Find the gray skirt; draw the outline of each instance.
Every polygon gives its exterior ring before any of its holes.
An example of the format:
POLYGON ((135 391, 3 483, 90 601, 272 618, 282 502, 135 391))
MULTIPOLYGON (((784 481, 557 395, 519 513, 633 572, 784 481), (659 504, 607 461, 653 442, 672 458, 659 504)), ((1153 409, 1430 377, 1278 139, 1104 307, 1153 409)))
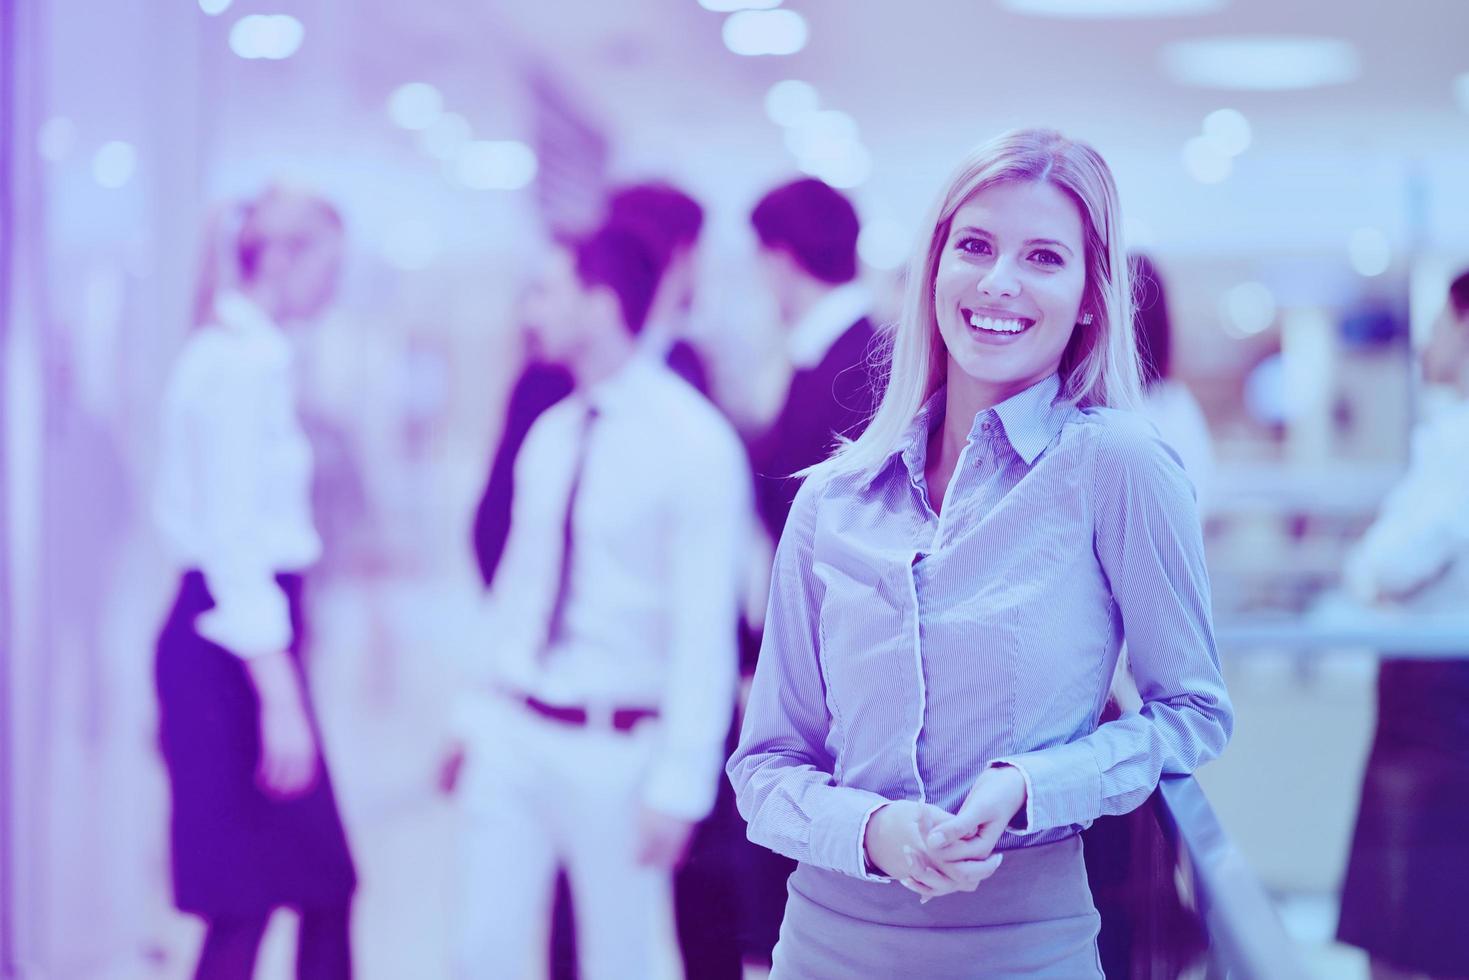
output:
POLYGON ((921 905, 919 897, 897 883, 869 882, 802 863, 788 881, 788 897, 770 980, 847 980, 851 978, 956 978, 1052 977, 1073 980, 1103 977, 1097 950, 1099 920, 1088 885, 1079 835, 1058 842, 1008 850, 1000 869, 971 893, 959 892, 921 905))

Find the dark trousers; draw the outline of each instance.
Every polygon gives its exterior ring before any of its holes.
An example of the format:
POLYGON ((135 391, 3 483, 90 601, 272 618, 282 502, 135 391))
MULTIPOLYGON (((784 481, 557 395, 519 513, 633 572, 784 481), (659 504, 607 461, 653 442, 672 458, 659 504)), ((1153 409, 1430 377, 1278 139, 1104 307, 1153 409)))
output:
MULTIPOLYGON (((296 966, 297 980, 348 980, 352 975, 350 949, 350 906, 344 905, 328 909, 301 909, 296 966)), ((195 973, 196 980, 252 980, 259 948, 270 918, 269 911, 254 915, 233 915, 209 920, 208 928, 195 973)))

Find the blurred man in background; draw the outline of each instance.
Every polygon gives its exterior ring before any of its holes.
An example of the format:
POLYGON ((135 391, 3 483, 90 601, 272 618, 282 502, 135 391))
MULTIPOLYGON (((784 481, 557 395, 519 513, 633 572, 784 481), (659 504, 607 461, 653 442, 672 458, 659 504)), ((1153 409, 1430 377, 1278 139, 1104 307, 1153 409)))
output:
MULTIPOLYGON (((756 506, 772 547, 779 539, 800 483, 791 475, 826 458, 839 435, 856 437, 876 405, 867 357, 877 335, 868 317, 870 298, 857 279, 859 222, 853 205, 840 193, 817 179, 800 179, 767 192, 750 215, 759 243, 760 270, 772 295, 785 337, 790 380, 782 407, 766 432, 751 443, 750 452, 756 479, 756 506)), ((768 963, 778 936, 786 896, 785 883, 796 864, 772 851, 750 845, 746 862, 744 942, 749 959, 768 963)), ((742 672, 752 675, 759 644, 759 624, 751 624, 742 643, 742 672)))
POLYGON ((658 265, 634 234, 608 226, 574 247, 567 262, 554 265, 544 286, 542 342, 548 359, 569 367, 574 391, 532 424, 516 464, 513 518, 505 554, 491 588, 493 667, 467 720, 463 798, 466 818, 459 962, 465 976, 522 976, 537 960, 557 864, 566 866, 576 907, 580 970, 586 978, 661 977, 672 940, 671 873, 683 857, 694 826, 714 805, 733 703, 737 661, 735 629, 750 499, 749 476, 739 439, 718 412, 638 342, 658 285, 658 265))

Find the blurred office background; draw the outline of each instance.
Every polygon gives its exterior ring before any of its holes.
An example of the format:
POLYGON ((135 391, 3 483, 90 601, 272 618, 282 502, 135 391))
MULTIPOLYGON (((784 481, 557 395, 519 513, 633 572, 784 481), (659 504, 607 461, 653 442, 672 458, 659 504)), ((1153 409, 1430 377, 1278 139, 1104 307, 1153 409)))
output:
MULTIPOLYGON (((1234 744, 1198 780, 1312 976, 1365 977, 1365 957, 1331 939, 1373 713, 1377 651, 1469 645, 1469 626, 1363 613, 1338 597, 1341 560, 1403 468, 1420 393, 1412 360, 1455 272, 1469 262, 1469 6, 1457 0, 1370 2, 1235 0, 936 0, 920 4, 823 0, 536 0, 111 0, 6 0, 0 7, 3 234, 3 540, 0 769, 0 937, 5 975, 60 978, 186 976, 201 930, 168 901, 165 780, 156 748, 152 645, 175 581, 150 515, 160 388, 190 321, 203 220, 210 204, 281 177, 317 188, 342 208, 349 244, 343 297, 326 321, 304 335, 305 413, 317 455, 317 511, 329 561, 315 580, 314 688, 363 882, 353 930, 362 977, 445 977, 450 805, 433 786, 455 661, 486 642, 471 629, 479 589, 468 533, 509 384, 520 368, 512 305, 558 229, 583 226, 611 182, 665 177, 691 190, 708 210, 693 323, 720 402, 736 420, 757 427, 779 399, 775 315, 757 277, 748 211, 764 190, 804 170, 848 192, 861 212, 863 275, 886 313, 929 197, 964 149, 1010 126, 1041 123, 1094 143, 1118 174, 1131 245, 1152 255, 1169 284, 1176 376, 1202 404, 1218 460, 1204 499, 1221 650, 1239 716, 1234 744)), ((269 935, 259 976, 288 975, 288 915, 269 935)))

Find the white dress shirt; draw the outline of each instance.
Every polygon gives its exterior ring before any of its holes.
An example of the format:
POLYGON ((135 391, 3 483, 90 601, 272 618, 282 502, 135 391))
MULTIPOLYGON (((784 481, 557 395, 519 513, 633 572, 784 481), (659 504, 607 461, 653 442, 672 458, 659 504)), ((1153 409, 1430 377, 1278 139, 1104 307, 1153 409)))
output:
POLYGON ((660 712, 659 742, 643 796, 645 804, 671 815, 697 820, 712 808, 734 701, 738 662, 736 632, 752 497, 747 459, 734 430, 705 399, 663 365, 641 354, 610 378, 555 405, 534 423, 517 458, 512 523, 506 553, 489 593, 495 684, 551 703, 607 711, 619 708, 654 708, 660 712), (558 640, 547 650, 545 640, 560 576, 566 507, 580 453, 586 453, 576 494, 567 596, 558 640), (589 404, 598 410, 581 447, 589 404))
POLYGON ((319 558, 322 544, 312 523, 310 501, 313 454, 296 415, 291 346, 278 326, 257 306, 237 293, 226 293, 217 300, 214 322, 191 333, 173 369, 164 397, 160 480, 155 505, 156 517, 182 569, 200 569, 216 605, 196 620, 198 634, 245 658, 287 649, 292 636, 288 602, 275 580, 276 573, 303 570, 319 558))
POLYGON ((797 370, 813 368, 819 364, 839 338, 858 320, 869 312, 871 297, 863 286, 854 281, 833 288, 808 309, 792 330, 787 341, 787 353, 792 366, 797 370))
POLYGON ((1454 400, 1437 409, 1414 433, 1408 471, 1385 499, 1376 520, 1347 558, 1343 583, 1354 598, 1367 603, 1382 599, 1409 599, 1413 608, 1422 611, 1462 611, 1469 587, 1469 533, 1469 401, 1454 400))

